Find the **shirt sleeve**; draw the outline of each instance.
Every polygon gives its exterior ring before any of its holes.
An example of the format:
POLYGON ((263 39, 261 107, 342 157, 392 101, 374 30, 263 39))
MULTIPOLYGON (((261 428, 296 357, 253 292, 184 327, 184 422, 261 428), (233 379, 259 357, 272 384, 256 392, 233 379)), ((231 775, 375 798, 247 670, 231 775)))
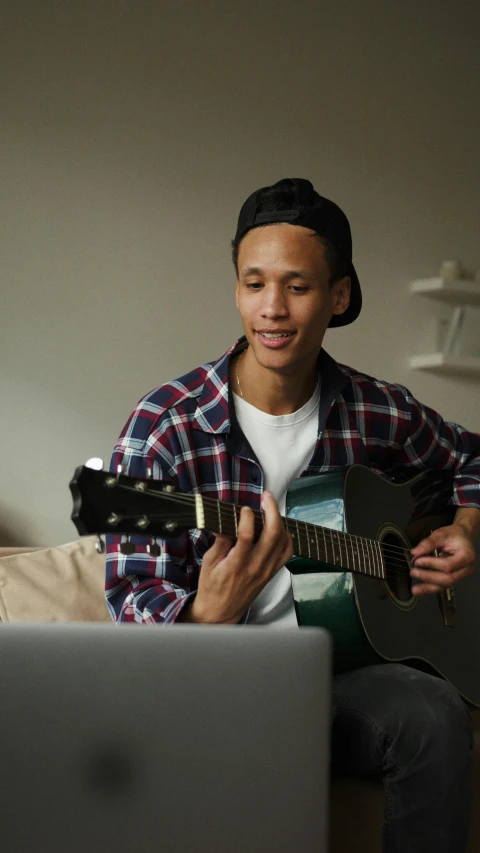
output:
POLYGON ((480 435, 470 432, 458 424, 444 421, 436 411, 420 403, 409 390, 401 386, 396 386, 396 391, 403 398, 401 407, 407 416, 394 418, 397 428, 397 438, 390 444, 395 464, 402 466, 412 466, 420 470, 444 471, 452 476, 452 489, 449 503, 458 506, 480 508, 480 435))
MULTIPOLYGON (((175 538, 158 541, 162 552, 157 557, 149 552, 149 539, 145 536, 133 536, 129 538, 135 546, 135 553, 127 555, 120 551, 121 536, 107 534, 105 589, 107 604, 113 620, 118 622, 155 623, 174 623, 185 605, 195 597, 198 584, 198 578, 203 554, 209 545, 209 538, 206 533, 197 530, 185 533, 175 538)), ((121 465, 122 472, 130 476, 147 477, 147 468, 151 468, 154 479, 176 481, 176 475, 166 439, 164 459, 160 457, 158 440, 156 441, 154 459, 148 440, 137 437, 142 428, 141 416, 134 413, 127 423, 113 452, 110 468, 115 474, 121 465)))

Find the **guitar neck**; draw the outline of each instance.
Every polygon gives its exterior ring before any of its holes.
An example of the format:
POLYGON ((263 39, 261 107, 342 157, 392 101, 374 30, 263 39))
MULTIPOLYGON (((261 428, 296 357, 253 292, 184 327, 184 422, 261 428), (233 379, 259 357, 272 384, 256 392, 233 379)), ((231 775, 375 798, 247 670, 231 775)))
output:
MULTIPOLYGON (((127 535, 145 532, 147 536, 171 537, 190 529, 202 529, 223 534, 233 539, 237 538, 241 507, 206 495, 178 492, 170 481, 135 478, 119 473, 113 474, 82 466, 76 470, 70 486, 74 500, 73 519, 81 535, 101 531, 121 533, 127 535)), ((342 570, 385 579, 387 572, 381 542, 291 518, 283 518, 283 523, 292 536, 295 555, 325 564, 342 570)), ((254 512, 255 526, 255 539, 259 538, 264 527, 264 514, 260 509, 254 512)))
MULTIPOLYGON (((295 555, 326 563, 339 569, 380 578, 386 578, 385 562, 380 542, 295 519, 282 517, 285 526, 292 536, 295 555)), ((197 522, 198 527, 217 532, 233 538, 237 538, 241 507, 237 505, 196 495, 197 522)), ((255 523, 255 539, 259 538, 264 526, 264 515, 262 510, 254 511, 255 523)))

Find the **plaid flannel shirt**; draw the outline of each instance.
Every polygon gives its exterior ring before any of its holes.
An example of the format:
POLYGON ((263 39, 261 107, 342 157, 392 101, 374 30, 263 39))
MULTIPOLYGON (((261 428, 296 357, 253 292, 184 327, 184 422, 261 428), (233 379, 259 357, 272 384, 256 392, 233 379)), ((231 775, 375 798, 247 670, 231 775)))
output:
MULTIPOLYGON (((393 476, 409 471, 411 475, 428 469, 449 471, 453 477, 450 504, 480 508, 480 437, 455 424, 443 421, 439 414, 418 402, 405 387, 377 380, 336 362, 322 349, 318 362, 321 384, 317 441, 313 456, 302 477, 339 469, 358 463, 393 476)), ((180 491, 197 493, 258 509, 263 488, 263 472, 236 419, 228 373, 230 356, 245 346, 244 337, 216 362, 206 364, 176 380, 162 385, 141 399, 124 428, 113 452, 111 470, 116 471, 119 464, 131 476, 145 477, 150 468, 154 478, 172 480, 180 491)), ((113 620, 143 623, 173 623, 184 606, 196 593, 203 555, 212 542, 212 536, 204 531, 193 530, 162 542, 161 556, 156 557, 148 552, 146 538, 132 537, 137 551, 129 556, 119 551, 120 536, 107 536, 106 598, 113 620)))

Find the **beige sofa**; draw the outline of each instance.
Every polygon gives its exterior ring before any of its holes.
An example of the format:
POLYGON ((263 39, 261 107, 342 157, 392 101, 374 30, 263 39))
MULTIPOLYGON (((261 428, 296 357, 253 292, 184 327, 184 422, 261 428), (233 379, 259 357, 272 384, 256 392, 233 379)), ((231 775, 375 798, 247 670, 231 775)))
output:
MULTIPOLYGON (((104 555, 96 553, 93 536, 61 546, 45 549, 24 549, 0 548, 0 620, 4 622, 13 621, 110 621, 103 593, 104 577, 104 555)), ((351 780, 340 780, 332 785, 330 853, 381 853, 381 833, 383 802, 381 786, 371 783, 361 783, 351 780)), ((477 785, 475 815, 470 849, 471 853, 480 853, 480 785, 477 785)), ((480 712, 475 712, 474 717, 476 732, 476 765, 480 780, 480 712)))

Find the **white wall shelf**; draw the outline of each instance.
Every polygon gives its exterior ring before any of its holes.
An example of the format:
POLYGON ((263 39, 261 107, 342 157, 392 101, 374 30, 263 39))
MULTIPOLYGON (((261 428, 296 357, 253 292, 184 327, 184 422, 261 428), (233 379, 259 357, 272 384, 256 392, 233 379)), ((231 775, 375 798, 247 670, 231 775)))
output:
POLYGON ((464 375, 480 377, 480 358, 468 356, 448 356, 440 352, 417 355, 409 357, 409 363, 411 368, 417 370, 424 370, 451 375, 464 375))
POLYGON ((458 305, 461 304, 480 304, 480 285, 473 281, 465 279, 448 279, 438 277, 413 281, 410 286, 411 292, 431 297, 458 305))
MULTIPOLYGON (((460 307, 480 305, 480 282, 461 278, 455 279, 440 277, 426 279, 413 281, 410 285, 410 290, 413 294, 426 296, 450 304, 453 309, 445 334, 441 335, 440 345, 441 351, 416 355, 409 357, 409 364, 411 369, 428 371, 448 375, 460 375, 480 378, 480 358, 477 354, 477 347, 474 348, 475 355, 455 353, 458 343, 459 329, 462 325, 464 315, 469 309, 460 307)), ((470 309, 471 312, 479 309, 470 309)), ((478 333, 480 338, 480 327, 478 333)))

